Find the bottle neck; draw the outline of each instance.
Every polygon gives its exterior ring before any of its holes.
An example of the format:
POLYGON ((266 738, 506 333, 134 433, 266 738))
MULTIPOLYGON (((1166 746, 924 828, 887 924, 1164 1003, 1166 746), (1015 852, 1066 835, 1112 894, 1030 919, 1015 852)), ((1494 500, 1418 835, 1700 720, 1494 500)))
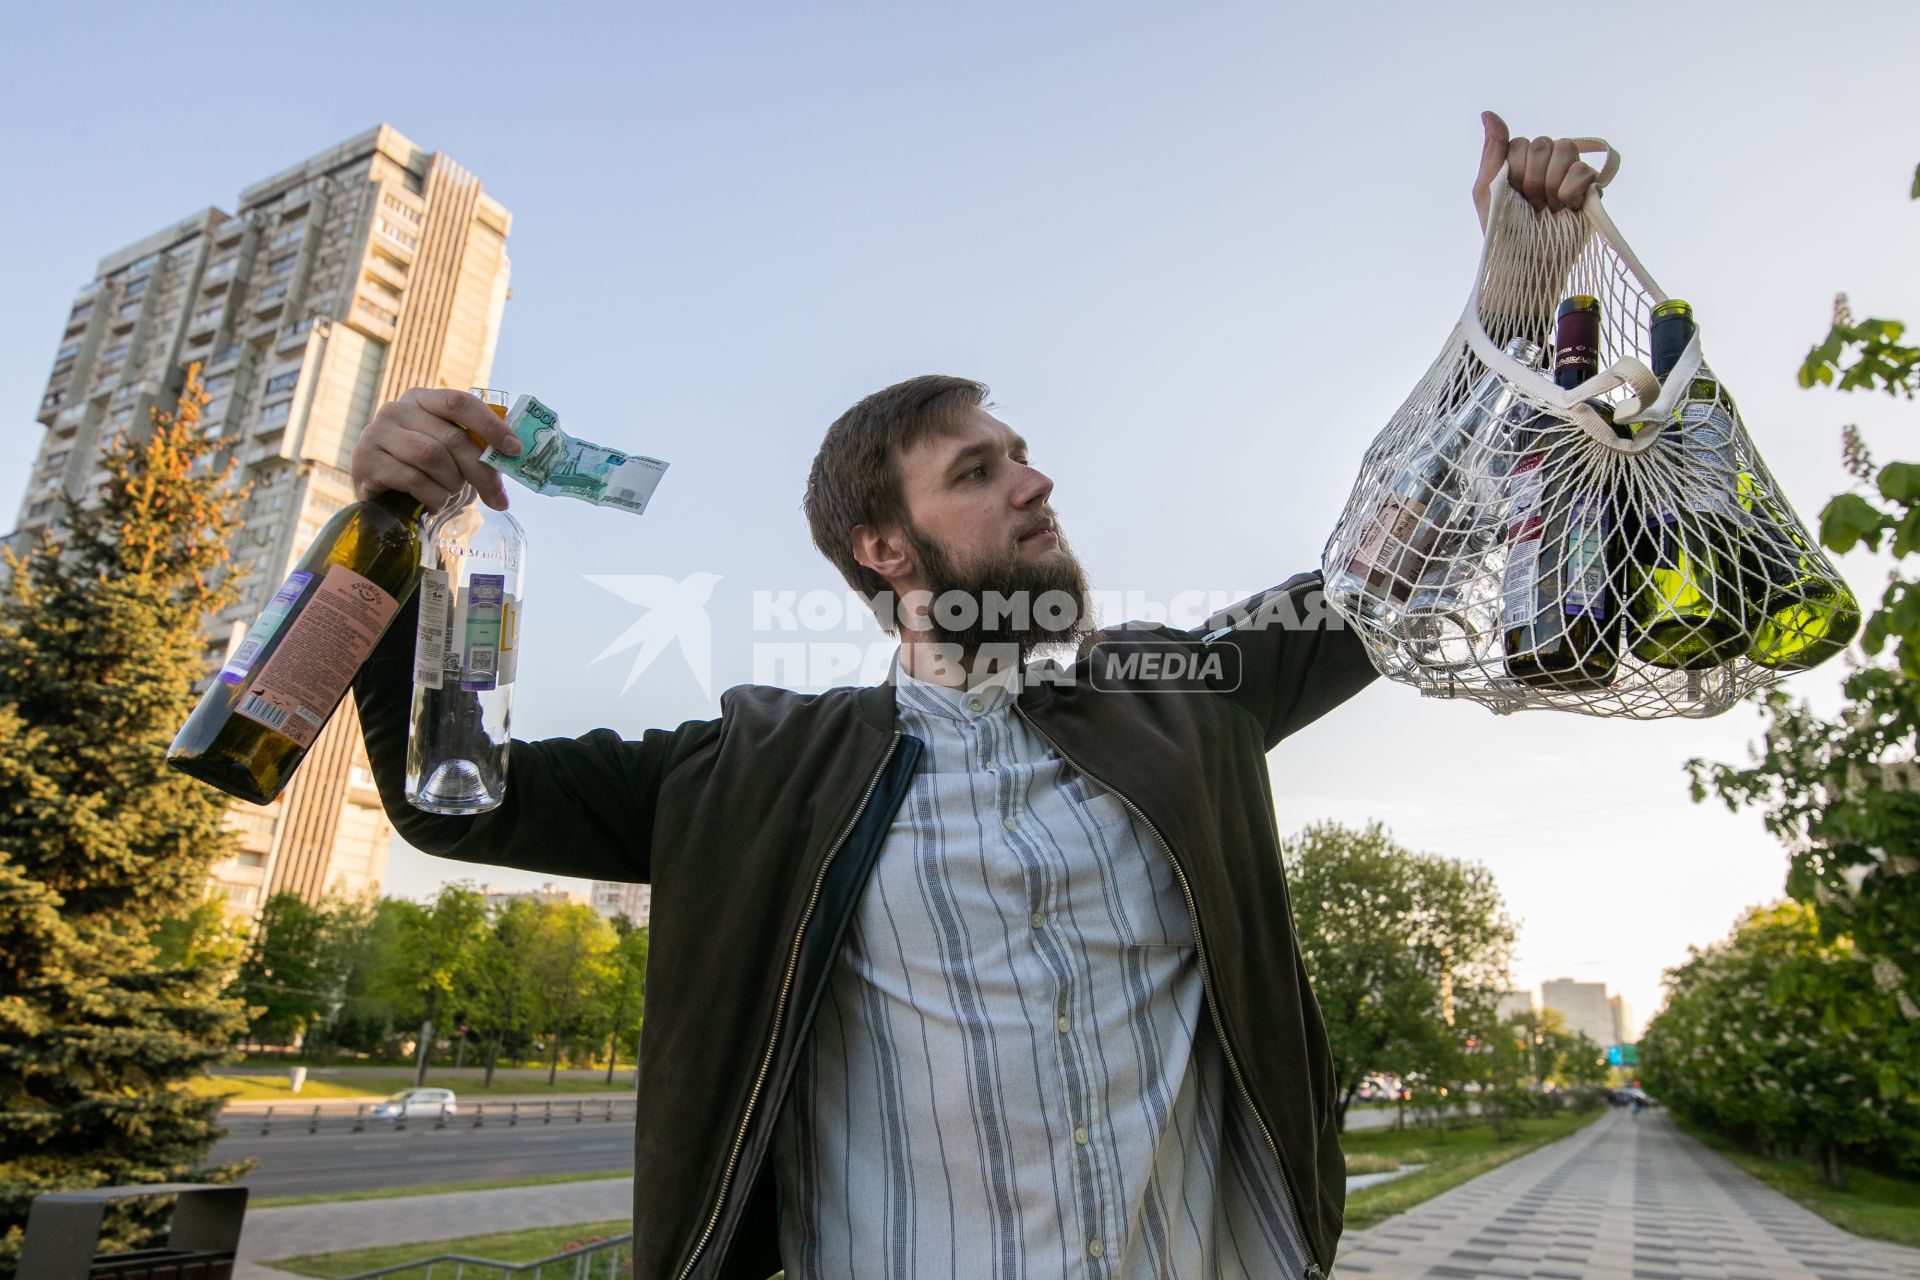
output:
POLYGON ((427 515, 428 507, 406 492, 396 490, 387 490, 376 495, 372 503, 407 524, 417 524, 427 515))

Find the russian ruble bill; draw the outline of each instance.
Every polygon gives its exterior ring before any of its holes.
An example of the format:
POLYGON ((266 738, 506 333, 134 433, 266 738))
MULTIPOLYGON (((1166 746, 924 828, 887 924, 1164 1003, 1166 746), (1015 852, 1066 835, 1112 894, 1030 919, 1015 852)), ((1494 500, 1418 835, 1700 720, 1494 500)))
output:
POLYGON ((668 464, 661 460, 624 452, 570 437, 559 425, 557 413, 530 394, 522 394, 506 416, 506 425, 522 444, 522 454, 511 457, 490 446, 483 451, 481 460, 539 494, 569 496, 597 505, 643 513, 668 464))

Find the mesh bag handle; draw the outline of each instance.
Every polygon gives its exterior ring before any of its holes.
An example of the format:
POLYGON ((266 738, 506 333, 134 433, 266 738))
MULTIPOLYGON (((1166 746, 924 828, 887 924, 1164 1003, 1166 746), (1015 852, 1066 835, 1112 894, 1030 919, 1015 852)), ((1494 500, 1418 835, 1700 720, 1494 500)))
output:
POLYGON ((1433 365, 1366 452, 1360 475, 1322 561, 1329 601, 1356 630, 1380 672, 1429 695, 1478 701, 1499 712, 1538 708, 1640 718, 1717 715, 1752 690, 1834 656, 1860 626, 1858 604, 1765 466, 1730 396, 1703 360, 1701 328, 1670 300, 1620 232, 1599 195, 1619 170, 1620 154, 1601 138, 1581 138, 1579 151, 1607 155, 1582 209, 1535 212, 1501 172, 1495 179, 1483 243, 1467 305, 1433 365), (1599 336, 1569 346, 1561 368, 1592 372, 1577 386, 1563 387, 1540 366, 1563 299, 1575 299, 1599 336))

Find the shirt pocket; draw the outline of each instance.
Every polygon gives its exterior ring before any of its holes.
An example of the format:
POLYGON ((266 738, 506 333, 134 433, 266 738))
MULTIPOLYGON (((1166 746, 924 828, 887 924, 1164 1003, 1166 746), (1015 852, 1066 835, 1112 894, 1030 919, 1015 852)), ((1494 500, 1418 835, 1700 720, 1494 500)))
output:
POLYGON ((1130 824, 1133 820, 1132 813, 1118 795, 1103 788, 1084 775, 1075 773, 1065 785, 1066 795, 1075 813, 1098 827, 1105 828, 1130 824))

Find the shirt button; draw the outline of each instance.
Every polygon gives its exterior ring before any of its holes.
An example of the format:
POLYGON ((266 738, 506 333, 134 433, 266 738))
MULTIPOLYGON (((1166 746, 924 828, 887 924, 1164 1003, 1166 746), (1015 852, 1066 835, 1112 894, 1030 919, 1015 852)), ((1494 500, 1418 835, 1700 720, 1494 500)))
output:
POLYGON ((1078 1127, 1074 1130, 1074 1138, 1077 1145, 1087 1145, 1089 1138, 1088 1130, 1084 1126, 1078 1127))
POLYGON ((995 763, 990 760, 983 765, 985 771, 989 773, 994 773, 997 767, 995 763))
POLYGON ((978 713, 984 709, 984 703, 979 697, 973 697, 968 699, 966 704, 969 710, 978 713))
POLYGON ((1043 927, 1045 923, 1045 918, 1043 913, 1035 911, 1030 917, 1030 923, 1033 928, 1038 929, 1043 927))
POLYGON ((1070 1023, 1069 1018, 1063 1015, 1057 1019, 1057 1029, 1062 1034, 1068 1033, 1070 1029, 1070 1023))
POLYGON ((1011 832, 1016 830, 1017 824, 1014 818, 1010 816, 1003 818, 1003 826, 1006 831, 1011 832))
POLYGON ((1097 1239, 1090 1242, 1088 1246, 1088 1252, 1090 1256, 1097 1259, 1103 1256, 1104 1252, 1104 1246, 1102 1241, 1097 1239))

